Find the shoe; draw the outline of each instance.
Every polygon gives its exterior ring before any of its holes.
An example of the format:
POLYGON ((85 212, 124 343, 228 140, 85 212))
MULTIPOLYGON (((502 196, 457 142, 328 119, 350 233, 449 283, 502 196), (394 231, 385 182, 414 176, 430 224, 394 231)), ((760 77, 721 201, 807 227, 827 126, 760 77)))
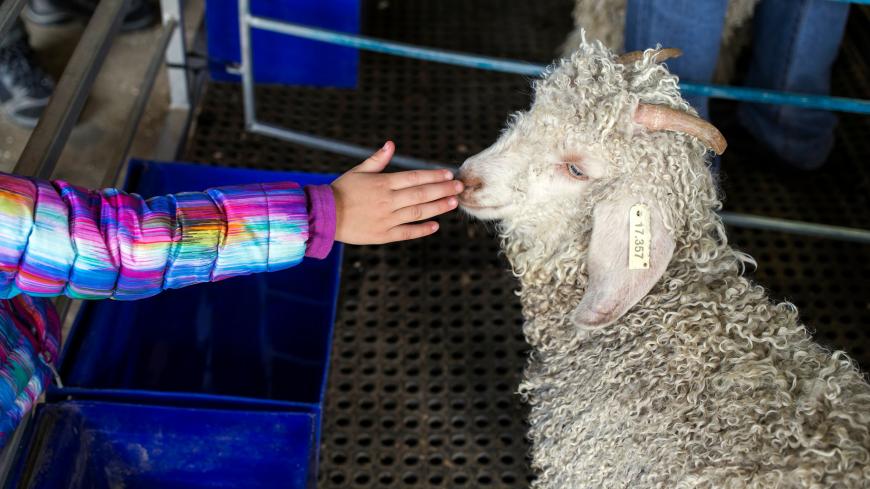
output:
MULTIPOLYGON (((121 29, 122 33, 144 29, 156 24, 160 17, 160 10, 152 0, 130 0, 125 16, 122 22, 121 29)), ((99 0, 67 0, 72 9, 80 15, 89 17, 97 7, 99 0)))
POLYGON ((750 164, 755 167, 762 166, 773 172, 792 172, 811 173, 823 167, 827 161, 814 162, 800 161, 791 161, 784 158, 763 140, 750 131, 744 123, 740 114, 738 106, 732 102, 720 100, 712 100, 710 105, 711 113, 711 119, 716 127, 722 132, 728 142, 728 148, 723 156, 722 161, 726 170, 733 164, 750 164))
POLYGON ((33 58, 33 53, 26 40, 22 40, 0 49, 0 108, 16 123, 27 128, 31 128, 36 126, 50 98, 54 88, 54 84, 51 78, 36 65, 33 58))
POLYGON ((729 142, 728 149, 725 155, 725 160, 731 162, 738 161, 756 166, 763 166, 776 173, 798 171, 808 173, 818 170, 824 163, 816 165, 803 165, 785 160, 756 137, 739 121, 737 117, 733 117, 719 123, 720 130, 729 142))
POLYGON ((73 18, 73 12, 60 0, 29 0, 24 9, 24 15, 27 20, 39 25, 57 25, 65 23, 69 21, 73 18))
MULTIPOLYGON (((58 25, 76 17, 88 18, 92 15, 98 4, 98 0, 29 0, 25 12, 26 19, 40 25, 58 25)), ((121 31, 128 32, 147 28, 155 24, 160 16, 159 10, 151 0, 131 0, 121 26, 121 31)))

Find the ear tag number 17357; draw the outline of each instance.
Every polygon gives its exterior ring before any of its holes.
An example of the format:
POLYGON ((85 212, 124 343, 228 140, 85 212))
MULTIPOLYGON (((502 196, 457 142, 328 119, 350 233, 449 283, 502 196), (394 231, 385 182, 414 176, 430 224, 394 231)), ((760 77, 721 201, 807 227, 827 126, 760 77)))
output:
POLYGON ((630 210, 628 250, 629 258, 629 270, 649 269, 650 260, 651 237, 650 220, 649 206, 639 203, 632 206, 630 210))

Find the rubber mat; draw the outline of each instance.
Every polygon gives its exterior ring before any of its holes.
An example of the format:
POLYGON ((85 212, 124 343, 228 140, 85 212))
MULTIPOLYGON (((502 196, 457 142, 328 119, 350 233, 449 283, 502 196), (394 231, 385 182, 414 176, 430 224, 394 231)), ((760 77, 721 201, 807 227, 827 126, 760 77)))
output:
MULTIPOLYGON (((455 214, 441 219, 442 229, 436 237, 409 243, 375 247, 348 247, 345 260, 322 447, 320 482, 321 488, 527 487, 531 476, 527 463, 525 408, 514 393, 527 355, 513 280, 490 231, 455 214)), ((495 141, 509 113, 529 106, 529 79, 367 53, 362 53, 359 88, 351 90, 258 86, 258 117, 265 121, 373 147, 392 137, 402 153, 455 165, 495 141)), ((733 229, 730 236, 737 246, 760 260, 755 276, 776 297, 796 302, 820 341, 849 350, 864 366, 870 366, 870 289, 870 246, 790 236, 778 233, 733 229)), ((549 63, 570 27, 571 0, 541 0, 534 2, 437 0, 413 1, 363 1, 364 34, 416 44, 549 63)), ((832 162, 815 174, 783 173, 750 160, 753 141, 732 141, 725 159, 723 182, 729 210, 869 228, 868 196, 869 118, 843 117, 832 162), (733 151, 745 145, 750 151, 733 151)), ((340 172, 359 162, 244 132, 240 90, 236 85, 211 84, 207 89, 186 154, 188 160, 221 165, 340 172)), ((868 66, 854 46, 866 25, 852 21, 834 86, 840 95, 868 94, 868 66)))

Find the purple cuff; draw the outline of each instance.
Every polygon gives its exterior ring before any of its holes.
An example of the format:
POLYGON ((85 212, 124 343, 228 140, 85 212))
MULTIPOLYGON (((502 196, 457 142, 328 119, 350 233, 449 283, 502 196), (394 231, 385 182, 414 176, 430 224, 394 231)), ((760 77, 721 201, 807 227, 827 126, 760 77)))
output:
POLYGON ((327 257, 331 250, 334 242, 336 229, 336 211, 333 193, 330 185, 320 185, 318 186, 306 186, 309 228, 309 236, 305 256, 320 259, 327 257))

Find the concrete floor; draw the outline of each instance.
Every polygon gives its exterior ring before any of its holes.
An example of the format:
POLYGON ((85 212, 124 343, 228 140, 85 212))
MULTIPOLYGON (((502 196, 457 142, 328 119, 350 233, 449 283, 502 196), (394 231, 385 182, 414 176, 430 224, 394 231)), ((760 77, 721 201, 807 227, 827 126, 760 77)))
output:
MULTIPOLYGON (((69 139, 56 168, 53 178, 65 179, 72 183, 88 187, 98 186, 120 141, 120 136, 136 96, 154 45, 160 34, 159 25, 148 30, 121 34, 116 38, 93 87, 80 119, 69 139)), ((58 79, 84 28, 84 22, 75 22, 68 25, 56 27, 44 27, 28 24, 32 45, 43 68, 58 79)), ((168 89, 165 74, 160 73, 131 151, 132 156, 147 158, 152 157, 166 116, 168 103, 168 89)), ((8 172, 12 171, 30 135, 30 131, 14 125, 0 113, 0 170, 8 172)), ((190 39, 201 21, 203 13, 203 0, 186 0, 185 5, 185 21, 190 39)))

